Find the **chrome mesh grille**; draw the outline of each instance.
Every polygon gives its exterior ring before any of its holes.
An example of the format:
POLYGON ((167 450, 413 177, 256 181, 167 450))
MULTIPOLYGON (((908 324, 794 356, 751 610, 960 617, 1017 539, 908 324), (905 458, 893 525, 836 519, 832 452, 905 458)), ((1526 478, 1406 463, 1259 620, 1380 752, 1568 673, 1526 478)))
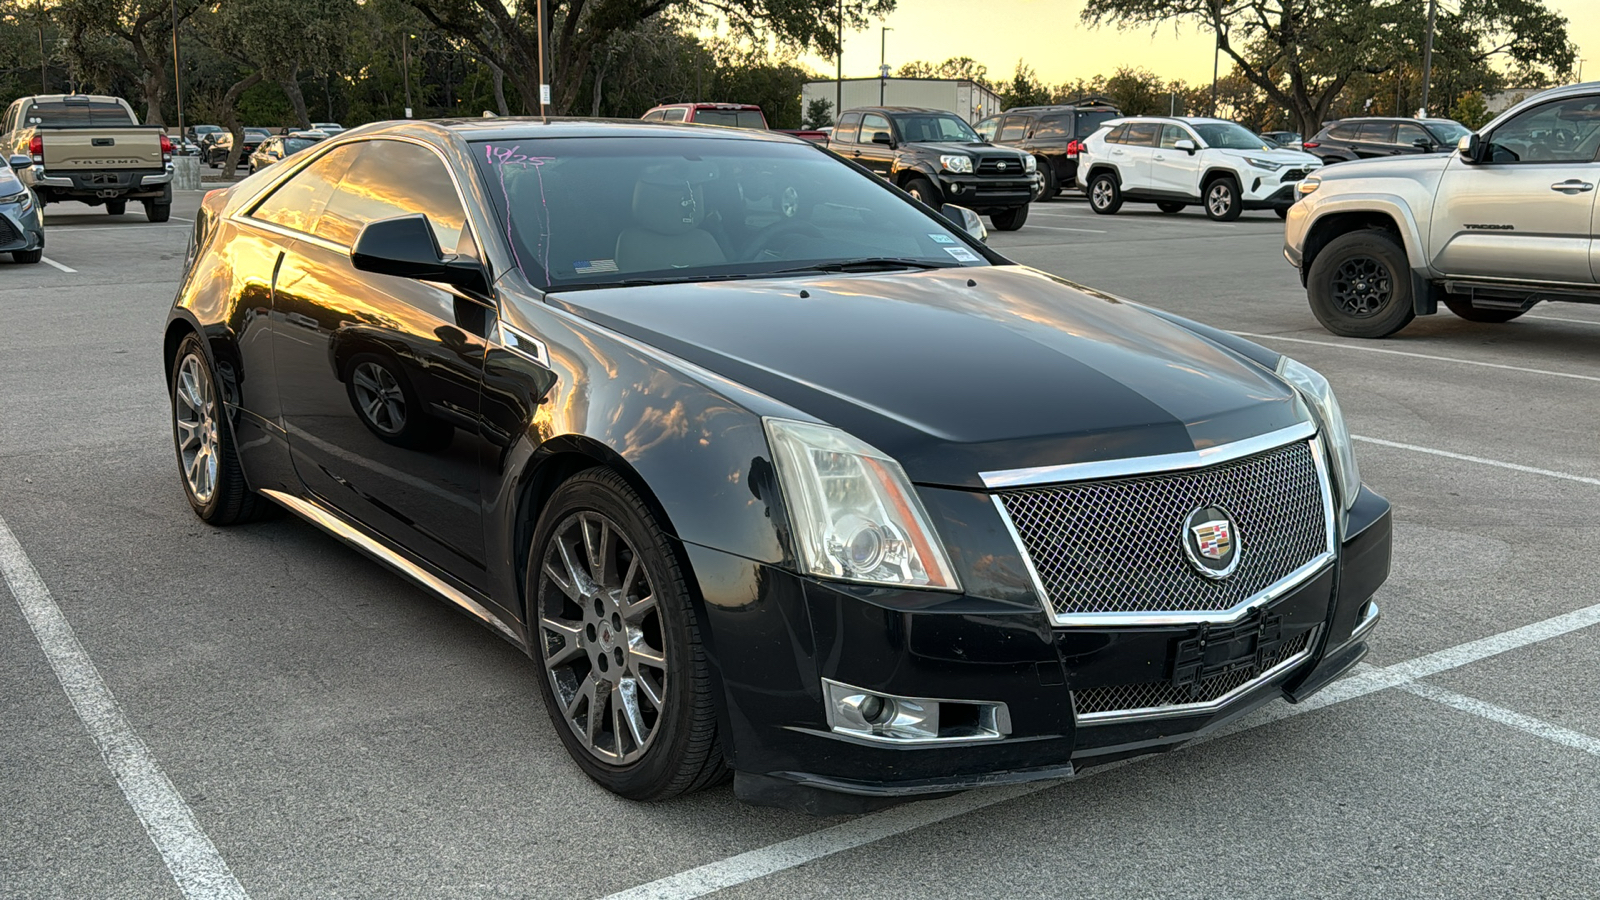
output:
MULTIPOLYGON (((1188 685, 1174 685, 1169 682, 1156 682, 1083 689, 1074 691, 1075 711, 1079 717, 1160 709, 1215 702, 1263 678, 1275 668, 1306 654, 1318 630, 1314 627, 1285 642, 1252 666, 1232 671, 1188 685)), ((1171 710, 1176 714, 1183 710, 1171 710)))
POLYGON ((1049 604, 1058 616, 1105 613, 1220 612, 1235 608, 1330 549, 1322 483, 1311 442, 1300 441, 1255 455, 1200 469, 1154 475, 1003 491, 998 494, 1040 579, 1049 604), (1224 507, 1234 520, 1240 562, 1231 577, 1217 581, 1200 576, 1185 559, 1182 530, 1189 513, 1206 504, 1224 507))

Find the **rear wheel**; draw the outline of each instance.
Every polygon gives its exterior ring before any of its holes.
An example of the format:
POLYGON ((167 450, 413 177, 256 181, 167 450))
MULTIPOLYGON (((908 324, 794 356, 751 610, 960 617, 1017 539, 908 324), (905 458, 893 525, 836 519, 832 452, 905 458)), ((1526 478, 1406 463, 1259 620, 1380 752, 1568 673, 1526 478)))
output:
POLYGON ((244 522, 258 517, 271 507, 247 486, 235 451, 231 426, 224 403, 198 337, 191 332, 181 343, 174 361, 170 386, 174 442, 186 497, 196 514, 207 523, 220 526, 244 522))
POLYGON ((116 200, 108 200, 105 205, 106 211, 109 215, 116 216, 122 216, 126 211, 127 199, 118 199, 116 200))
POLYGON ((160 203, 152 201, 144 201, 145 213, 149 222, 160 223, 166 222, 170 219, 171 211, 171 203, 160 203))
POLYGON ((1529 310, 1511 310, 1474 307, 1468 298, 1452 295, 1445 295, 1444 302, 1453 314, 1468 321, 1479 323, 1504 323, 1518 318, 1529 310))
POLYGON ((1232 221, 1237 219, 1242 211, 1238 183, 1232 176, 1224 176, 1213 179, 1205 188, 1205 209, 1208 217, 1215 221, 1232 221))
POLYGON ((717 732, 718 715, 699 625, 681 564, 649 507, 628 483, 610 470, 590 469, 563 483, 550 499, 536 529, 526 581, 537 661, 544 671, 539 683, 551 721, 572 758, 589 777, 612 792, 634 800, 662 800, 705 788, 726 778, 728 772, 717 732))
POLYGON ((1274 210, 1277 216, 1282 220, 1286 220, 1289 209, 1288 207, 1279 207, 1274 210))
POLYGON ((1090 205, 1094 212, 1107 215, 1116 213, 1122 205, 1119 185, 1115 176, 1107 170, 1092 175, 1088 187, 1090 205))
POLYGON ((1316 256, 1307 276, 1307 291, 1312 311, 1326 329, 1343 337, 1381 338, 1399 331, 1415 317, 1408 263, 1404 249, 1384 232, 1369 229, 1343 234, 1332 241, 1316 256))
POLYGON ((1014 231, 1020 229, 1027 220, 1029 212, 1029 205, 1024 205, 1008 210, 990 213, 990 220, 997 231, 1014 231))
POLYGON ((1060 191, 1060 185, 1053 172, 1051 164, 1048 160, 1039 159, 1038 164, 1038 169, 1041 176, 1041 189, 1036 199, 1042 202, 1052 200, 1060 191))
POLYGON ((1156 204, 1158 208, 1162 213, 1171 214, 1175 214, 1185 209, 1187 205, 1183 203, 1174 201, 1161 201, 1156 204))
POLYGON ((937 211, 942 208, 943 203, 938 191, 931 182, 924 178, 918 177, 909 180, 904 187, 905 191, 916 199, 937 211))

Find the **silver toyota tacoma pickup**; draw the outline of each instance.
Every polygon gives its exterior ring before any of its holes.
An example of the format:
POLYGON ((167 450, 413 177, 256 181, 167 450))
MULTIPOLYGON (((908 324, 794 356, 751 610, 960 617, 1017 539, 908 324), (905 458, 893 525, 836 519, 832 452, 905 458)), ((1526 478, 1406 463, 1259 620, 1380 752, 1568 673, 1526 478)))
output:
POLYGON ((1436 313, 1440 301, 1457 316, 1476 322, 1502 323, 1520 316, 1541 301, 1600 302, 1600 218, 1595 187, 1600 181, 1600 81, 1544 91, 1508 110, 1478 132, 1463 137, 1456 152, 1360 160, 1327 167, 1299 183, 1300 198, 1286 215, 1285 256, 1300 272, 1313 313, 1327 330, 1349 337, 1380 338, 1397 332, 1416 316, 1436 313))

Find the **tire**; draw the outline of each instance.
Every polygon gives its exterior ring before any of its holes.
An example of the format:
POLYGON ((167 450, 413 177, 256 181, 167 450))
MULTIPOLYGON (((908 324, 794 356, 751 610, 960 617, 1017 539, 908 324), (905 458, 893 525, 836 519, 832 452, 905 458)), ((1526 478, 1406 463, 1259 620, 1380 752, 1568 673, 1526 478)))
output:
POLYGON ((164 223, 170 219, 171 211, 171 203, 159 203, 145 200, 144 205, 147 220, 153 223, 164 223))
POLYGON ((11 255, 14 263, 23 264, 37 264, 42 260, 43 254, 42 248, 39 249, 12 251, 11 255))
POLYGON ((1330 241, 1315 258, 1307 276, 1307 292, 1312 312, 1329 332, 1347 337, 1382 338, 1399 331, 1415 318, 1409 266, 1405 250, 1389 234, 1373 229, 1364 229, 1342 235, 1330 241))
POLYGON ((1121 207, 1123 202, 1118 181, 1115 175, 1108 171, 1102 171, 1093 175, 1089 181, 1088 192, 1090 205, 1094 212, 1106 215, 1115 214, 1121 207))
POLYGON ((1169 214, 1175 214, 1185 209, 1187 204, 1175 201, 1159 201, 1156 206, 1162 213, 1169 214))
POLYGON ((1042 183, 1040 192, 1035 199, 1039 202, 1048 202, 1060 193, 1060 185, 1053 171, 1051 163, 1047 160, 1038 159, 1039 171, 1042 178, 1042 183))
POLYGON ((927 178, 915 177, 906 182, 904 191, 936 211, 942 209, 943 201, 938 190, 927 178))
POLYGON ((208 524, 223 526, 246 522, 258 518, 272 508, 270 503, 247 487, 236 452, 231 426, 198 335, 191 333, 181 342, 173 363, 169 387, 174 445, 185 495, 196 515, 208 524))
POLYGON ((116 200, 108 200, 105 204, 106 212, 112 216, 120 216, 126 213, 127 199, 118 199, 116 200))
POLYGON ((1497 324, 1512 321, 1529 310, 1505 310, 1474 307, 1468 298, 1455 295, 1446 295, 1442 300, 1452 313, 1465 320, 1477 323, 1497 324))
POLYGON ((367 352, 355 354, 345 363, 342 374, 352 408, 363 425, 382 441, 407 449, 430 452, 444 449, 454 436, 454 427, 429 416, 409 377, 397 360, 390 356, 367 352))
POLYGON ((1230 222, 1238 219, 1242 211, 1239 185, 1236 179, 1231 176, 1220 176, 1207 183, 1204 189, 1204 206, 1207 216, 1214 221, 1230 222))
POLYGON ((574 761, 592 780, 620 796, 639 801, 658 801, 697 791, 725 780, 729 773, 718 734, 718 711, 698 620, 688 589, 685 569, 649 507, 627 482, 610 470, 596 467, 579 473, 555 489, 535 529, 525 582, 540 689, 553 726, 574 761), (634 696, 633 717, 619 697, 634 696), (590 548, 604 548, 597 566, 590 548), (641 596, 654 596, 654 604, 635 603, 641 596))
POLYGON ((1020 229, 1027 220, 1029 213, 1029 205, 1022 205, 1013 209, 990 213, 991 222, 997 231, 1015 231, 1020 229))

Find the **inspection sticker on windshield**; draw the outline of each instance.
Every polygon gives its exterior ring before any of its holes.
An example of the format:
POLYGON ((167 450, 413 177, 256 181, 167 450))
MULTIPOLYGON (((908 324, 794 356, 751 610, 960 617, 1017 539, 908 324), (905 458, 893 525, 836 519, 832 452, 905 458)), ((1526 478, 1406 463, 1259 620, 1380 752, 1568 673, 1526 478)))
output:
POLYGON ((580 260, 573 263, 575 274, 590 274, 613 273, 618 272, 618 267, 615 261, 610 259, 600 260, 580 260))
POLYGON ((955 244, 955 238, 945 234, 929 234, 928 237, 936 243, 943 244, 955 244))
POLYGON ((979 261, 979 257, 967 248, 959 246, 944 248, 947 253, 960 262, 974 262, 979 261))

